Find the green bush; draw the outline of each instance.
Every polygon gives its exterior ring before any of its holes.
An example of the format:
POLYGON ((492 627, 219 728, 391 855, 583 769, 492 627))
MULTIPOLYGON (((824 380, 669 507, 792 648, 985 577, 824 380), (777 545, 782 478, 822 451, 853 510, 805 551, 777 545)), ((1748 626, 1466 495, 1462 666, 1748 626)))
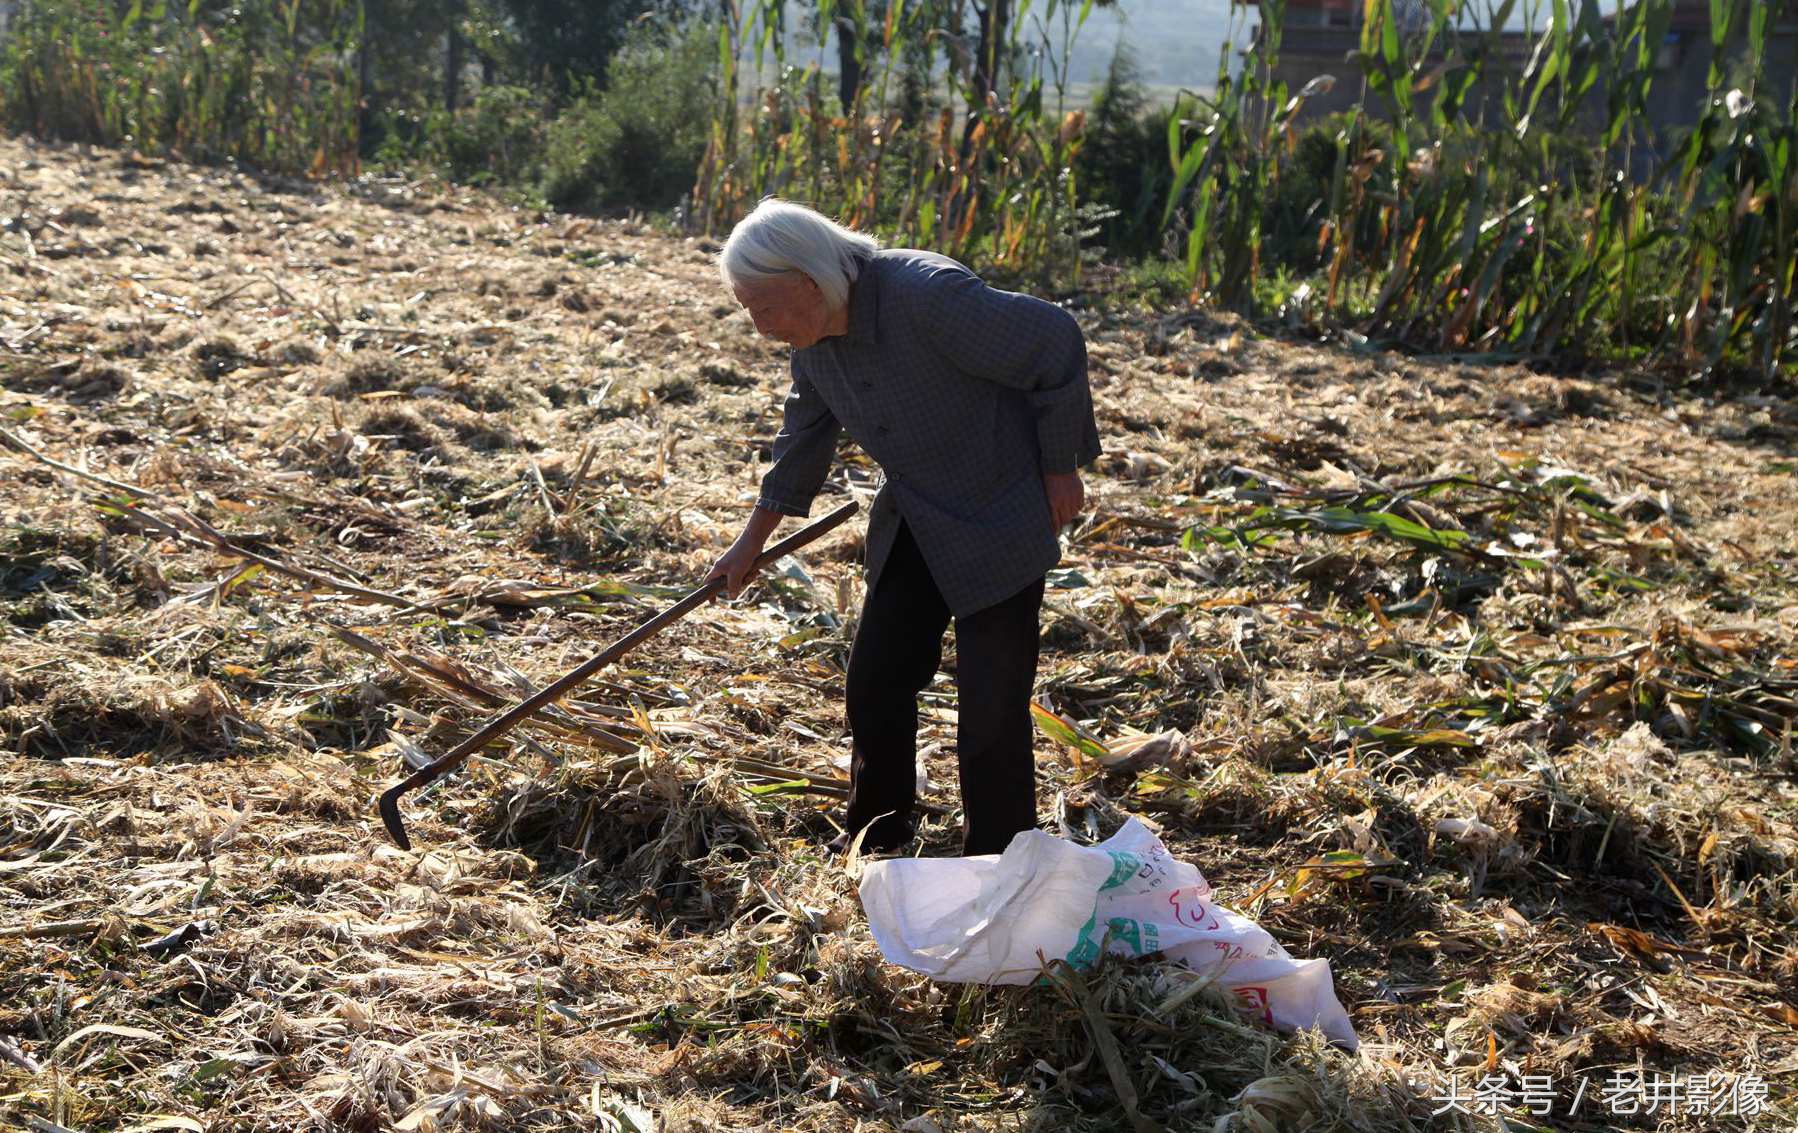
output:
POLYGON ((661 209, 677 205, 691 187, 706 144, 716 56, 716 31, 700 24, 676 31, 645 24, 633 32, 609 66, 604 92, 585 91, 548 127, 541 190, 548 203, 569 211, 598 211, 623 207, 661 209))
POLYGON ((451 113, 440 110, 428 114, 423 133, 427 158, 449 178, 471 184, 525 184, 537 178, 544 159, 547 111, 542 95, 525 87, 497 85, 479 89, 472 105, 451 113))

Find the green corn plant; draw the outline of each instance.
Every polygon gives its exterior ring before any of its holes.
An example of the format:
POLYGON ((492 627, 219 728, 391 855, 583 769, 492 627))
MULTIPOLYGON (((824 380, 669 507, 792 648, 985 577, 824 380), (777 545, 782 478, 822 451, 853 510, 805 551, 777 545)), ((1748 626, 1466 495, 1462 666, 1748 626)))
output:
MULTIPOLYGON (((1645 131, 1659 47, 1669 30, 1673 0, 1635 0, 1604 18, 1597 0, 1548 0, 1528 12, 1535 37, 1520 68, 1505 62, 1503 29, 1517 9, 1516 0, 1496 0, 1484 28, 1462 28, 1456 0, 1429 0, 1426 20, 1406 24, 1390 0, 1364 0, 1356 61, 1363 80, 1359 103, 1337 122, 1329 186, 1310 205, 1322 316, 1372 337, 1428 349, 1526 356, 1552 354, 1575 340, 1587 349, 1645 352, 1707 371, 1731 359, 1773 376, 1793 357, 1795 106, 1775 107, 1760 97, 1773 4, 1712 0, 1710 93, 1696 127, 1668 158, 1645 131), (1741 86, 1727 87, 1730 54, 1739 39, 1741 86)), ((1172 182, 1162 222, 1179 237, 1192 298, 1262 312, 1270 256, 1294 244, 1267 245, 1267 224, 1295 157, 1296 114, 1327 76, 1292 95, 1277 80, 1284 4, 1260 4, 1262 24, 1239 73, 1220 63, 1215 92, 1190 98, 1168 129, 1172 182)))
POLYGON ((1004 75, 1004 81, 986 90, 976 72, 982 63, 958 29, 967 27, 962 0, 818 0, 810 20, 824 42, 835 42, 839 59, 853 59, 860 77, 851 94, 830 98, 817 64, 790 66, 779 27, 785 8, 776 0, 729 10, 720 34, 720 89, 708 146, 696 179, 690 215, 705 231, 721 231, 769 193, 797 197, 852 224, 1016 275, 1042 275, 1058 263, 1077 275, 1079 190, 1072 171, 1083 138, 1084 113, 1046 105, 1047 80, 1071 47, 1095 0, 1070 9, 1067 0, 1047 0, 1039 13, 1023 0, 1005 23, 1006 40, 986 62, 1018 56, 1031 19, 1049 49, 1029 73, 1004 75), (903 66, 940 78, 941 104, 906 109, 895 96, 903 66), (1059 15, 1060 40, 1049 30, 1059 15))
POLYGON ((106 0, 35 2, 17 15, 0 56, 0 117, 15 127, 54 136, 170 152, 201 160, 235 158, 263 168, 318 174, 353 172, 357 166, 358 77, 347 61, 353 57, 363 34, 362 6, 349 0, 248 0, 228 9, 199 1, 116 4, 106 0))
POLYGON ((1184 264, 1193 300, 1207 297, 1230 306, 1251 306, 1262 275, 1263 204, 1280 186, 1284 162, 1293 151, 1295 121, 1309 99, 1330 89, 1334 77, 1318 76, 1294 95, 1276 75, 1285 7, 1284 0, 1272 0, 1263 6, 1264 21, 1255 50, 1239 75, 1230 74, 1227 55, 1221 55, 1212 97, 1187 94, 1169 120, 1168 143, 1172 180, 1161 224, 1166 228, 1183 208, 1190 225, 1184 243, 1184 264))

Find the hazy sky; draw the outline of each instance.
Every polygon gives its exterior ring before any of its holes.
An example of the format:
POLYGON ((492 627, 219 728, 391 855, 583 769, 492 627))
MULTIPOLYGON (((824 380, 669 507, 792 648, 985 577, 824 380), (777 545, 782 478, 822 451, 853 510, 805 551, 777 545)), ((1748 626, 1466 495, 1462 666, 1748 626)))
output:
MULTIPOLYGON (((1075 41, 1073 62, 1066 77, 1073 84, 1101 81, 1120 37, 1132 47, 1146 83, 1172 87, 1210 88, 1216 72, 1219 49, 1232 29, 1230 0, 1121 0, 1113 9, 1096 7, 1075 41)), ((1041 21, 1049 0, 1031 0, 1025 28, 1035 40, 1039 21, 1054 24, 1052 30, 1059 44, 1060 10, 1051 20, 1041 21)), ((790 0, 788 26, 796 31, 811 26, 806 14, 811 6, 790 0)), ((1235 25, 1240 32, 1259 20, 1254 11, 1237 8, 1235 25)), ((814 39, 809 48, 796 41, 794 45, 800 52, 818 52, 814 39)), ((826 53, 821 59, 826 69, 834 70, 835 60, 826 53)), ((1081 0, 1072 0, 1070 11, 1077 16, 1081 0)))
MULTIPOLYGON (((1168 93, 1175 88, 1208 90, 1215 80, 1221 47, 1229 40, 1243 46, 1259 20, 1257 5, 1232 5, 1229 0, 1120 0, 1111 8, 1095 8, 1076 40, 1067 80, 1077 86, 1101 81, 1120 39, 1134 52, 1143 81, 1168 93)), ((1030 0, 1030 11, 1025 15, 1027 40, 1039 40, 1041 24, 1049 24, 1052 36, 1059 45, 1061 11, 1046 21, 1042 15, 1050 0, 1030 0)), ((1530 9, 1538 10, 1536 25, 1549 7, 1548 0, 1520 0, 1511 24, 1521 27, 1530 9)), ((1490 0, 1474 0, 1465 7, 1465 17, 1477 20, 1490 0)), ((805 26, 796 1, 789 26, 805 26)), ((1077 14, 1082 0, 1056 0, 1071 5, 1064 10, 1077 14)), ((1610 10, 1619 0, 1599 0, 1602 8, 1610 10)), ((834 69, 834 59, 827 59, 824 66, 834 69)))
MULTIPOLYGON (((1136 53, 1146 81, 1165 86, 1209 87, 1215 78, 1220 48, 1233 34, 1238 45, 1246 44, 1250 30, 1260 22, 1255 5, 1233 7, 1228 0, 1121 0, 1116 8, 1094 10, 1077 42, 1071 81, 1091 81, 1102 77, 1120 35, 1136 53)), ((1512 27, 1542 26, 1551 7, 1547 0, 1520 0, 1508 25, 1512 27)), ((1484 24, 1489 0, 1474 0, 1463 7, 1463 25, 1484 24)), ((1600 0, 1600 7, 1607 12, 1617 6, 1618 0, 1600 0)), ((1032 0, 1033 9, 1040 11, 1048 0, 1032 0)))
MULTIPOLYGON (((1101 79, 1120 36, 1133 49, 1146 81, 1159 85, 1209 88, 1215 77, 1221 47, 1232 31, 1232 10, 1228 0, 1124 0, 1116 9, 1095 9, 1079 36, 1071 79, 1078 82, 1101 79)), ((1235 26, 1239 36, 1259 21, 1254 12, 1236 9, 1235 26)))

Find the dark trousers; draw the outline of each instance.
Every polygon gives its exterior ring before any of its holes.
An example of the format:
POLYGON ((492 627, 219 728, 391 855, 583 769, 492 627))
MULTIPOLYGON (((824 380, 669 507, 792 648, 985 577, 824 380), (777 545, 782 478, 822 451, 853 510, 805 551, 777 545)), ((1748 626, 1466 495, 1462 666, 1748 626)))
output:
MULTIPOLYGON (((852 835, 869 825, 863 848, 891 848, 909 840, 913 827, 918 694, 935 677, 950 613, 907 526, 903 523, 874 591, 867 596, 850 656, 846 686, 846 710, 853 741, 851 792, 846 825, 852 835)), ((1001 852, 1016 833, 1035 827, 1033 728, 1029 707, 1038 658, 1039 614, 1045 585, 1040 579, 1010 598, 956 621, 958 706, 958 765, 965 820, 963 853, 969 855, 1001 852)))

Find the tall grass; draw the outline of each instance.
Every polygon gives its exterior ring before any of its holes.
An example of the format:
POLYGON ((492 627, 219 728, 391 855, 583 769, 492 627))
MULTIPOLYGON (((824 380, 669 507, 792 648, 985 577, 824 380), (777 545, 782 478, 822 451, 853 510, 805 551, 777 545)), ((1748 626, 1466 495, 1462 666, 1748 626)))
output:
POLYGON ((27 4, 15 17, 0 55, 0 121, 44 135, 174 153, 196 160, 239 159, 264 169, 321 174, 353 172, 357 168, 359 84, 357 50, 363 31, 362 7, 354 0, 240 0, 236 3, 145 3, 141 0, 65 0, 27 4))
POLYGON ((693 198, 693 215, 708 232, 727 226, 764 195, 805 199, 855 225, 881 229, 896 239, 1024 274, 1059 266, 1078 276, 1079 196, 1074 169, 1086 115, 1057 96, 1068 76, 1055 70, 1094 4, 1051 0, 1035 13, 1027 0, 1012 12, 996 54, 1007 60, 1024 57, 1026 45, 1040 40, 1048 46, 989 90, 972 36, 961 33, 965 4, 888 0, 877 21, 865 0, 819 0, 813 14, 823 42, 848 34, 863 78, 847 106, 827 88, 819 62, 799 64, 788 56, 784 5, 775 0, 732 9, 719 34, 720 97, 693 198))
MULTIPOLYGON (((1369 335, 1428 349, 1541 356, 1563 351, 1651 353, 1707 371, 1725 361, 1773 375, 1792 356, 1793 220, 1798 204, 1793 106, 1772 106, 1757 93, 1767 80, 1768 3, 1711 0, 1709 93, 1699 122, 1676 148, 1663 152, 1648 131, 1648 97, 1672 12, 1671 0, 1642 0, 1603 21, 1596 3, 1551 0, 1547 25, 1521 70, 1504 65, 1499 32, 1461 29, 1454 0, 1429 0, 1429 25, 1407 30, 1389 0, 1367 0, 1359 54, 1365 83, 1360 104, 1341 122, 1328 197, 1318 202, 1317 251, 1328 267, 1314 288, 1318 314, 1369 335), (1739 58, 1737 86, 1725 81, 1730 57, 1739 58)), ((1169 139, 1176 176, 1163 223, 1186 225, 1185 264, 1193 295, 1252 310, 1264 305, 1270 265, 1264 262, 1263 205, 1293 168, 1297 112, 1329 79, 1291 93, 1277 78, 1284 3, 1263 4, 1263 31, 1238 79, 1220 69, 1217 89, 1169 139)), ((1517 0, 1502 0, 1491 27, 1502 28, 1517 0)))

